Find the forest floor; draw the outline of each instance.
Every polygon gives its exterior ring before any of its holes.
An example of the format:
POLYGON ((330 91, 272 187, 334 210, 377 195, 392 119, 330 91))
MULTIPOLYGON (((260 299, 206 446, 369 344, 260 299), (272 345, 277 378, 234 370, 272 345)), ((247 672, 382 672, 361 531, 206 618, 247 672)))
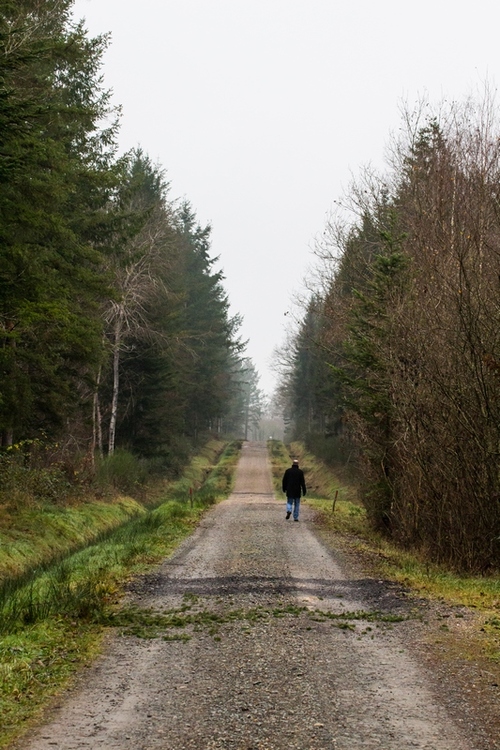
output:
POLYGON ((387 750, 492 750, 500 747, 500 670, 497 664, 464 658, 460 646, 474 616, 472 611, 417 599, 401 587, 368 574, 363 560, 340 549, 331 533, 325 534, 315 512, 303 502, 299 524, 285 518, 285 505, 274 497, 266 448, 264 443, 245 443, 231 497, 208 511, 194 534, 156 571, 133 581, 124 600, 123 625, 112 632, 101 656, 51 708, 45 722, 16 745, 24 750, 99 750, 220 750, 358 750, 372 748, 387 750))

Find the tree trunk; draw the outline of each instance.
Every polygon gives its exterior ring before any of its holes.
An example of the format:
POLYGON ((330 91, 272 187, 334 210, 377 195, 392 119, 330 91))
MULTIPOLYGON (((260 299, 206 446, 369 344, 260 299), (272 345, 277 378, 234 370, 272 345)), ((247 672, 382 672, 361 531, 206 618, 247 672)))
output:
POLYGON ((109 429, 108 455, 114 454, 115 444, 119 389, 119 373, 120 353, 123 319, 123 312, 120 311, 115 324, 113 356, 113 385, 111 411, 109 429))
POLYGON ((2 433, 1 439, 1 443, 2 447, 9 447, 13 445, 13 428, 6 428, 2 433))
POLYGON ((102 370, 102 366, 99 366, 96 381, 93 403, 92 424, 93 428, 92 432, 91 453, 90 458, 92 467, 95 467, 95 454, 97 447, 102 459, 103 455, 102 424, 99 395, 99 391, 101 380, 102 370))

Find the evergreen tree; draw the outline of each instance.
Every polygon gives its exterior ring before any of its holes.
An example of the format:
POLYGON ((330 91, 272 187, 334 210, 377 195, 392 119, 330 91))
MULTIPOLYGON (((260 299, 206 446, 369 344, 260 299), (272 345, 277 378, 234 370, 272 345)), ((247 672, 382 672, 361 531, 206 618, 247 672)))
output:
POLYGON ((235 356, 231 381, 232 385, 231 390, 232 395, 230 403, 230 408, 224 422, 224 431, 239 438, 256 440, 260 438, 260 422, 264 408, 264 395, 259 386, 259 375, 251 358, 235 356))
POLYGON ((229 302, 222 285, 223 275, 221 271, 213 272, 213 267, 218 259, 209 257, 211 227, 200 227, 189 205, 185 204, 179 212, 179 235, 182 243, 184 290, 182 318, 184 337, 184 356, 183 361, 184 389, 186 408, 186 431, 194 436, 208 427, 214 428, 216 422, 227 414, 231 382, 232 355, 243 347, 236 337, 240 319, 229 317, 229 302))
POLYGON ((154 327, 150 311, 165 292, 164 280, 170 267, 169 254, 173 233, 172 222, 166 200, 167 187, 161 170, 153 165, 140 149, 131 153, 123 162, 121 185, 118 192, 117 221, 119 228, 114 235, 112 248, 106 257, 106 264, 112 283, 112 293, 104 308, 104 325, 106 340, 111 356, 110 391, 107 447, 110 454, 114 452, 117 427, 119 402, 121 390, 122 355, 128 351, 134 352, 138 342, 151 339, 162 334, 162 330, 154 327))
POLYGON ((333 429, 337 418, 332 407, 332 397, 333 379, 328 362, 329 354, 324 338, 324 304, 319 295, 313 295, 308 304, 305 314, 294 343, 293 355, 293 366, 290 383, 290 416, 293 421, 295 435, 307 441, 312 433, 327 433, 333 429))
POLYGON ((21 2, 3 2, 0 20, 0 124, 3 134, 0 153, 0 319, 2 342, 0 350, 0 428, 4 446, 17 437, 31 435, 40 429, 54 430, 78 403, 82 387, 100 350, 100 328, 96 305, 104 290, 100 271, 101 257, 95 246, 95 238, 102 235, 102 216, 113 182, 111 166, 114 130, 101 131, 99 121, 110 112, 108 94, 102 89, 99 76, 100 59, 106 43, 104 38, 89 40, 81 26, 73 28, 69 21, 70 2, 25 0, 21 2))
POLYGON ((157 219, 160 223, 162 240, 154 265, 149 269, 150 293, 141 305, 141 325, 129 329, 120 359, 121 407, 118 416, 118 439, 144 455, 161 457, 168 462, 172 460, 177 446, 196 439, 208 431, 221 432, 231 411, 235 388, 234 371, 241 345, 236 338, 239 319, 229 318, 227 297, 222 286, 222 273, 211 270, 216 260, 210 257, 209 228, 201 228, 188 204, 176 210, 163 203, 157 219))

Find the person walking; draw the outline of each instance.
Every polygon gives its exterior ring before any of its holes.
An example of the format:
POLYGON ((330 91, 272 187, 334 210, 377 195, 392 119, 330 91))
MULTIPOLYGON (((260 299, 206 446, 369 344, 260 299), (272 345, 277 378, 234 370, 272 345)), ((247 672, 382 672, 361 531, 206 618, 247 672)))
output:
POLYGON ((286 521, 291 517, 293 507, 293 520, 299 522, 299 515, 301 492, 304 497, 306 494, 306 489, 304 473, 299 467, 298 459, 294 459, 291 467, 285 470, 282 482, 282 489, 286 496, 286 521))

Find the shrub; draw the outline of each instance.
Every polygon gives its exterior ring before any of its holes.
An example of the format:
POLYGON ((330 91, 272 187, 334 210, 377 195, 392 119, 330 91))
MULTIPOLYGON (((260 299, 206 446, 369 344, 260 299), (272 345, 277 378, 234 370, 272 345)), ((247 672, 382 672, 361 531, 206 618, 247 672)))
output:
POLYGON ((147 473, 146 468, 142 461, 126 450, 121 449, 117 449, 114 453, 99 461, 97 466, 96 475, 96 483, 103 489, 110 486, 124 493, 131 493, 146 481, 147 477, 147 473))

